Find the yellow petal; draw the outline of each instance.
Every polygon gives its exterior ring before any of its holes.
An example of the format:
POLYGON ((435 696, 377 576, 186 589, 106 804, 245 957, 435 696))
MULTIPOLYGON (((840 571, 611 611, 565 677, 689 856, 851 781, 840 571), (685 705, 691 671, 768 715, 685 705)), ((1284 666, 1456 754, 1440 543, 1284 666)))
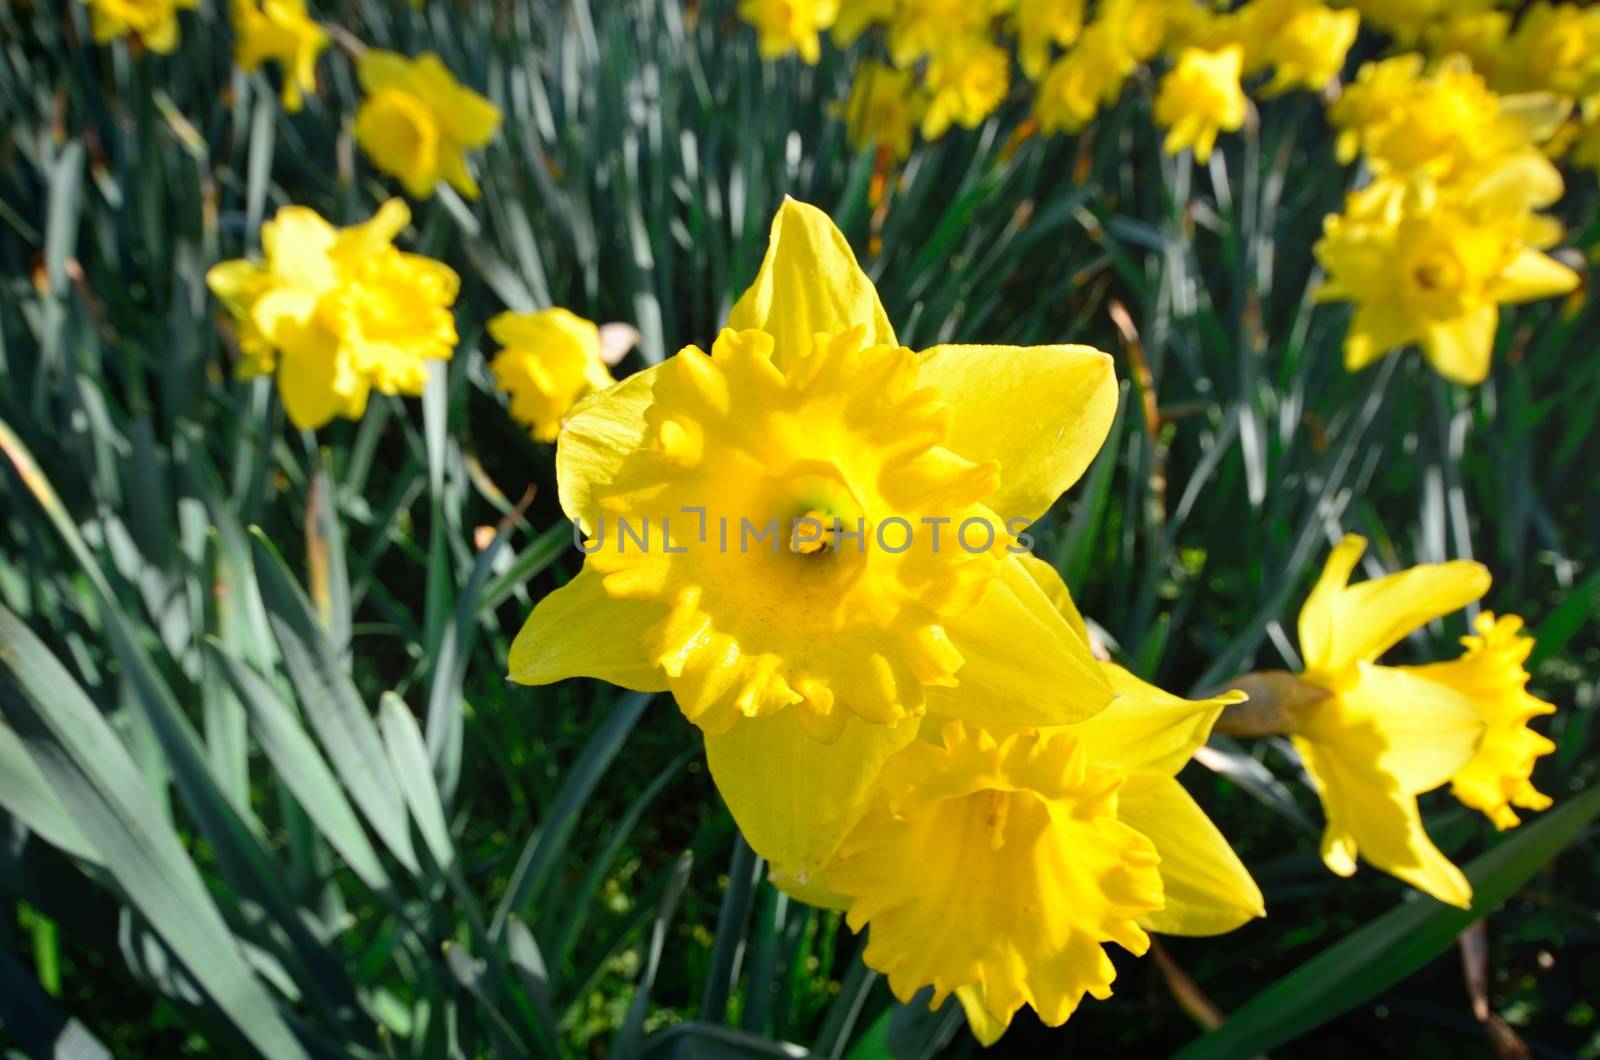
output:
POLYGON ((357 62, 358 81, 365 92, 370 94, 386 88, 407 87, 411 80, 411 62, 404 56, 394 52, 375 48, 367 48, 357 62))
POLYGON ((1464 385, 1478 385, 1488 376, 1499 312, 1494 304, 1487 304, 1451 320, 1427 325, 1419 342, 1430 364, 1442 377, 1464 385))
POLYGON ((1299 618, 1299 637, 1307 671, 1336 672, 1361 660, 1372 661, 1417 628, 1459 609, 1486 594, 1490 584, 1490 574, 1480 563, 1461 561, 1421 565, 1352 586, 1347 583, 1366 546, 1365 538, 1348 534, 1330 556, 1323 573, 1307 599, 1299 618))
POLYGON ((934 346, 920 354, 919 382, 939 387, 952 415, 946 446, 973 461, 996 460, 1001 464, 1001 489, 991 504, 1004 519, 1035 520, 1074 484, 1102 448, 1116 411, 1117 389, 1111 357, 1088 346, 934 346))
POLYGON ((1297 731, 1320 746, 1332 741, 1355 741, 1372 760, 1372 765, 1394 779, 1405 793, 1418 794, 1441 786, 1474 757, 1485 727, 1471 700, 1442 682, 1425 679, 1418 671, 1360 663, 1354 680, 1329 697, 1301 710, 1297 731))
POLYGON ((1139 923, 1148 930, 1182 936, 1211 936, 1234 930, 1252 918, 1266 915, 1264 901, 1257 885, 1219 830, 1178 781, 1171 777, 1147 774, 1132 776, 1119 794, 1118 818, 1146 836, 1155 844, 1165 898, 1164 908, 1145 915, 1139 923))
POLYGON ((815 875, 803 881, 782 867, 773 865, 768 871, 768 880, 776 887, 796 900, 818 908, 843 911, 848 909, 851 900, 834 892, 826 885, 824 875, 815 875))
POLYGON ((705 735, 706 755, 713 779, 752 849, 801 884, 811 881, 828 864, 842 839, 858 822, 874 797, 878 774, 889 757, 915 739, 918 726, 914 718, 894 726, 872 725, 850 717, 837 741, 824 744, 805 733, 797 710, 788 709, 761 717, 742 719, 723 733, 705 735))
POLYGON ((1415 796, 1404 793, 1397 782, 1372 764, 1379 747, 1365 748, 1356 743, 1324 747, 1297 736, 1292 739, 1319 791, 1328 820, 1322 843, 1322 857, 1331 870, 1343 877, 1354 874, 1357 854, 1374 866, 1453 906, 1470 908, 1471 888, 1464 875, 1438 850, 1424 830, 1415 796))
POLYGON ((1147 772, 1171 778, 1192 758, 1196 749, 1204 744, 1224 706, 1245 700, 1243 693, 1229 692, 1207 700, 1189 701, 1145 682, 1114 663, 1099 664, 1118 696, 1104 711, 1071 727, 1095 763, 1130 772, 1147 772))
POLYGON ((1014 555, 1002 562, 999 577, 989 586, 976 607, 946 620, 946 634, 965 661, 956 674, 955 688, 928 687, 928 711, 991 729, 1068 725, 1096 715, 1113 701, 1112 685, 1091 654, 1087 643, 1065 620, 1014 555))
POLYGON ((663 365, 658 365, 634 374, 613 386, 585 397, 568 411, 558 443, 556 468, 560 503, 564 513, 591 534, 596 530, 600 513, 595 490, 614 483, 627 456, 644 446, 647 428, 644 413, 653 400, 654 382, 663 365))
POLYGON ((643 646, 645 632, 663 618, 664 608, 647 602, 614 599, 605 593, 601 576, 586 564, 574 579, 541 600, 516 637, 509 652, 509 678, 520 683, 534 685, 580 676, 597 678, 637 691, 664 691, 668 687, 663 672, 649 663, 643 646))
POLYGON ((982 984, 957 988, 954 992, 963 1009, 973 1036, 985 1047, 994 1045, 1009 1027, 1009 1020, 1002 1020, 988 1010, 982 984))
POLYGON ((1059 572, 1049 563, 1029 553, 1016 556, 1021 565, 1038 586, 1042 589, 1054 608, 1085 643, 1090 643, 1090 635, 1086 623, 1071 597, 1070 592, 1059 572))
POLYGON ((1580 281, 1578 275, 1571 269, 1543 253, 1530 247, 1524 247, 1498 277, 1495 290, 1500 302, 1519 302, 1566 294, 1576 289, 1580 281))
POLYGON ((418 88, 438 114, 451 139, 463 147, 472 148, 482 147, 492 139, 501 121, 501 110, 487 99, 459 82, 435 53, 427 52, 417 57, 414 67, 418 88))
POLYGON ((738 331, 753 329, 768 332, 775 340, 772 361, 782 369, 790 359, 810 353, 817 333, 839 334, 861 324, 867 328, 865 345, 897 345, 894 332, 871 280, 863 273, 846 239, 826 214, 812 206, 787 197, 774 218, 766 254, 754 284, 742 295, 729 314, 728 327, 738 331))
POLYGON ((306 207, 288 206, 280 209, 272 220, 263 224, 261 235, 264 255, 275 282, 295 286, 309 291, 320 292, 332 287, 339 279, 329 255, 337 235, 336 230, 314 211, 306 207))
POLYGON ((278 390, 289 418, 300 429, 317 429, 339 415, 357 419, 364 410, 370 386, 350 366, 349 360, 325 332, 323 337, 284 349, 277 371, 278 390))

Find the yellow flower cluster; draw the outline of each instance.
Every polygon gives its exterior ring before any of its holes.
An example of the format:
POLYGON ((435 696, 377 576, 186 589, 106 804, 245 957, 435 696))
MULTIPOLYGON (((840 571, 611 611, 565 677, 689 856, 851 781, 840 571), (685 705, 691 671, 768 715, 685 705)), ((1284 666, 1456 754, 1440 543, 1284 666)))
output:
POLYGON ((1034 122, 1044 132, 1077 131, 1117 98, 1139 68, 1165 54, 1172 62, 1157 99, 1156 118, 1171 131, 1166 144, 1172 153, 1192 147, 1203 161, 1220 131, 1240 129, 1248 109, 1241 80, 1271 70, 1262 91, 1272 94, 1294 88, 1318 89, 1336 76, 1356 35, 1360 15, 1311 0, 1253 0, 1226 14, 1196 0, 751 0, 743 0, 739 13, 758 30, 761 53, 769 59, 794 51, 813 64, 820 54, 820 32, 830 28, 839 44, 849 44, 870 28, 879 28, 888 57, 900 76, 887 77, 882 63, 869 62, 858 72, 846 110, 851 142, 859 149, 874 143, 900 159, 909 153, 913 130, 934 141, 953 126, 976 127, 1012 95, 1012 50, 1022 76, 1031 86, 1034 122))
MULTIPOLYGON (((429 198, 443 180, 471 199, 480 193, 468 165, 466 152, 489 144, 498 129, 502 114, 492 102, 458 82, 437 56, 427 52, 414 59, 381 49, 366 49, 357 62, 357 75, 366 96, 356 115, 355 137, 376 166, 399 180, 411 197, 429 198)), ((304 0, 230 0, 230 14, 235 33, 235 60, 243 71, 253 72, 269 61, 279 64, 283 73, 282 104, 289 113, 301 110, 305 93, 316 91, 316 61, 329 42, 328 33, 309 16, 304 0)), ((90 5, 95 40, 102 43, 132 34, 154 51, 170 52, 178 45, 178 8, 195 8, 199 0, 83 0, 90 5)))
MULTIPOLYGON (((1030 555, 1017 535, 1087 468, 1111 427, 1117 393, 1109 356, 1084 346, 938 346, 918 352, 900 346, 873 286, 827 215, 790 199, 780 208, 762 268, 708 354, 694 347, 577 402, 558 432, 557 477, 562 508, 587 535, 582 572, 539 603, 510 649, 510 677, 534 685, 582 675, 672 696, 703 733, 711 773, 751 846, 771 863, 774 881, 802 900, 844 909, 853 929, 872 928, 865 959, 903 1000, 931 985, 938 1001, 956 993, 981 1039, 992 1042, 1024 1004, 1057 1025, 1087 996, 1109 997, 1114 973, 1106 944, 1143 954, 1150 931, 1216 935, 1264 913, 1261 894, 1220 833, 1174 779, 1236 694, 1188 702, 1091 656, 1088 631, 1056 571, 1030 555)), ((561 353, 576 384, 591 336, 564 316, 546 317, 528 334, 526 318, 501 318, 502 386, 521 365, 520 346, 561 353)))
POLYGON ((215 265, 207 274, 208 285, 237 323, 241 377, 274 374, 288 416, 300 428, 316 428, 336 417, 360 418, 372 388, 386 394, 420 394, 428 375, 428 361, 449 359, 458 340, 451 308, 459 287, 458 275, 440 262, 398 250, 392 241, 410 222, 410 211, 401 200, 390 200, 366 223, 337 230, 308 207, 288 206, 261 227, 263 260, 236 259, 215 265))
POLYGON ((1571 102, 1549 93, 1497 95, 1462 55, 1454 55, 1428 67, 1420 54, 1410 53, 1365 65, 1328 114, 1338 133, 1341 158, 1362 157, 1374 180, 1349 196, 1344 212, 1328 217, 1316 254, 1329 275, 1318 298, 1353 302, 1357 306, 1345 343, 1346 367, 1355 371, 1395 348, 1415 342, 1443 377, 1473 385, 1488 376, 1500 305, 1566 293, 1578 285, 1578 275, 1542 252, 1560 238, 1561 227, 1536 211, 1554 203, 1564 193, 1561 175, 1540 149, 1558 131, 1571 102))

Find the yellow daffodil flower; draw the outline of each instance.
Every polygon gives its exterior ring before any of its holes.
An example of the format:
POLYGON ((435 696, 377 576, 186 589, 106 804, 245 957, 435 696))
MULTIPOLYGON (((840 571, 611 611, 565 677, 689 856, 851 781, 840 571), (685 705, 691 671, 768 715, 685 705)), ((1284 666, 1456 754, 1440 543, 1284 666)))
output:
POLYGON ((927 102, 924 94, 916 87, 912 73, 869 60, 862 63, 856 73, 851 92, 843 110, 847 138, 852 148, 859 151, 875 145, 896 160, 909 157, 914 131, 920 123, 927 102))
POLYGON ((758 51, 763 59, 775 60, 797 50, 806 63, 815 65, 820 56, 820 32, 832 26, 839 13, 840 0, 738 0, 738 16, 758 30, 758 51))
POLYGON ((92 35, 96 43, 102 44, 130 34, 136 36, 144 46, 157 53, 170 53, 176 48, 179 38, 178 10, 195 10, 199 0, 85 0, 90 9, 92 35))
POLYGON ((1067 724, 1100 712, 1114 695, 1080 634, 1066 622, 1010 551, 1016 535, 1082 473, 1108 432, 1116 398, 1110 358, 1087 347, 936 346, 916 354, 900 346, 874 289, 832 221, 813 207, 785 200, 756 282, 739 298, 709 356, 693 347, 582 401, 570 412, 558 442, 557 475, 562 506, 589 537, 584 569, 540 603, 511 647, 511 678, 529 685, 588 675, 640 690, 671 690, 685 715, 702 728, 713 776, 754 850, 802 880, 818 872, 867 807, 881 763, 913 740, 925 711, 982 726, 1067 724))
MULTIPOLYGON (((1143 955, 1150 931, 1184 935, 1222 934, 1265 912, 1260 891, 1216 827, 1175 779, 1225 706, 1243 699, 1237 692, 1197 703, 1168 695, 1113 664, 1101 663, 1119 698, 1104 712, 1074 726, 994 734, 954 721, 943 726, 940 744, 919 739, 887 761, 873 807, 846 839, 825 875, 827 893, 804 896, 847 911, 854 930, 871 927, 865 962, 888 976, 891 989, 903 1001, 932 985, 934 1006, 956 992, 975 1034, 987 1045, 997 1039, 1024 1003, 1051 1026, 1065 1022, 1086 995, 1110 997, 1114 971, 1105 942, 1143 955)), ((1044 562, 1026 556, 1024 565, 1046 594, 1062 603, 1065 618, 1087 635, 1058 574, 1044 562)))
POLYGON ((396 177, 413 198, 428 198, 442 179, 469 198, 476 198, 480 191, 469 170, 464 152, 488 145, 502 120, 500 110, 484 97, 460 84, 435 54, 425 53, 413 60, 392 52, 369 48, 358 61, 357 74, 366 95, 356 114, 355 138, 379 169, 396 177))
POLYGON ((1245 71, 1249 74, 1272 66, 1273 76, 1263 91, 1268 96, 1299 88, 1317 91, 1337 77, 1359 30, 1360 16, 1355 10, 1335 10, 1313 0, 1254 0, 1242 9, 1243 32, 1247 41, 1245 71))
POLYGON ((888 47, 894 65, 904 68, 934 53, 955 39, 971 37, 984 38, 990 14, 983 3, 972 0, 901 0, 889 24, 888 47))
POLYGON ((832 28, 833 39, 842 47, 850 45, 870 26, 887 24, 895 15, 900 0, 838 0, 838 13, 832 28))
POLYGON ((1078 132, 1094 119, 1101 106, 1114 102, 1137 64, 1103 23, 1095 23, 1084 32, 1078 43, 1051 64, 1035 91, 1034 114, 1044 132, 1078 132))
POLYGON ((359 418, 372 388, 388 394, 420 394, 427 377, 426 361, 449 359, 457 339, 451 308, 458 288, 457 274, 439 262, 397 250, 391 241, 411 220, 405 203, 391 199, 367 223, 336 230, 311 209, 287 206, 262 227, 263 263, 242 259, 220 263, 207 273, 208 285, 239 323, 242 377, 274 371, 287 414, 298 427, 315 429, 337 416, 359 418))
POLYGON ((1493 7, 1496 0, 1350 0, 1348 5, 1356 9, 1364 21, 1396 38, 1402 45, 1412 45, 1431 28, 1442 21, 1458 19, 1493 7))
POLYGON ((535 440, 553 442, 559 434, 562 417, 575 402, 589 393, 607 388, 615 382, 601 356, 600 330, 595 324, 559 307, 533 313, 505 312, 492 319, 487 327, 492 337, 504 347, 491 361, 490 368, 499 388, 509 393, 511 418, 530 426, 535 440))
MULTIPOLYGON (((1482 774, 1502 768, 1505 720, 1520 713, 1523 706, 1488 705, 1502 723, 1489 735, 1478 696, 1493 686, 1495 699, 1512 697, 1506 682, 1521 665, 1507 666, 1510 658, 1497 632, 1494 648, 1480 647, 1472 661, 1421 667, 1384 667, 1376 662, 1393 645, 1428 622, 1461 609, 1487 592, 1491 578, 1480 564, 1463 561, 1418 566, 1353 586, 1348 581, 1367 544, 1352 534, 1335 549, 1300 615, 1300 640, 1306 668, 1302 679, 1325 694, 1297 711, 1292 725, 1293 741, 1317 787, 1328 818, 1321 851, 1326 864, 1340 876, 1354 873, 1357 856, 1447 903, 1468 908, 1472 892, 1464 875, 1436 848, 1424 830, 1416 799, 1481 761, 1478 772, 1467 772, 1465 787, 1487 798, 1482 774)), ((1511 755, 1521 764, 1520 746, 1511 755)))
POLYGON ((1515 29, 1505 41, 1499 67, 1499 84, 1508 91, 1543 91, 1571 97, 1584 97, 1600 91, 1600 10, 1571 3, 1556 4, 1537 2, 1528 6, 1517 20, 1515 29))
POLYGON ((1430 72, 1424 70, 1421 56, 1409 54, 1362 66, 1356 81, 1328 111, 1330 121, 1341 131, 1339 157, 1348 161, 1358 148, 1378 175, 1406 177, 1421 173, 1443 183, 1472 181, 1483 169, 1496 167, 1512 156, 1538 156, 1538 145, 1553 135, 1570 112, 1572 103, 1544 92, 1499 97, 1461 56, 1452 57, 1430 72))
POLYGON ((282 104, 291 113, 302 109, 303 93, 316 88, 315 67, 318 56, 330 41, 327 34, 307 13, 304 0, 232 0, 232 19, 236 35, 235 58, 241 68, 248 72, 256 70, 265 61, 275 61, 281 66, 283 79, 282 104))
POLYGON ((1018 0, 1014 14, 1020 68, 1030 80, 1039 80, 1049 64, 1053 47, 1069 47, 1077 40, 1084 27, 1085 0, 1018 0))
POLYGON ((1196 161, 1203 163, 1208 160, 1219 131, 1234 131, 1243 126, 1248 105, 1240 83, 1243 64, 1243 48, 1235 43, 1212 53, 1191 47, 1181 52, 1175 65, 1164 77, 1155 103, 1155 121, 1168 129, 1163 149, 1171 155, 1192 147, 1196 161))
POLYGON ((922 121, 922 135, 929 140, 939 139, 954 124, 973 129, 997 109, 1004 100, 1009 88, 1009 58, 1006 51, 982 38, 961 37, 946 42, 933 52, 925 73, 925 85, 930 95, 922 121))
POLYGON ((1479 384, 1488 376, 1500 305, 1570 293, 1580 281, 1575 272, 1534 248, 1542 229, 1530 222, 1529 207, 1547 204, 1560 194, 1560 176, 1540 157, 1522 156, 1485 179, 1465 197, 1441 197, 1427 185, 1408 189, 1380 183, 1353 197, 1347 214, 1327 217, 1324 236, 1314 249, 1329 277, 1316 296, 1320 301, 1341 300, 1357 304, 1344 347, 1346 368, 1355 371, 1408 342, 1418 344, 1434 369, 1447 379, 1469 385, 1479 384))
POLYGON ((1511 615, 1497 617, 1485 611, 1474 622, 1475 634, 1462 638, 1466 651, 1460 659, 1416 667, 1413 674, 1455 690, 1474 705, 1486 727, 1481 746, 1471 760, 1451 776, 1451 793, 1466 805, 1485 814, 1499 831, 1516 826, 1520 822, 1512 806, 1538 811, 1548 808, 1553 800, 1535 789, 1530 780, 1536 759, 1555 750, 1554 743, 1527 727, 1533 718, 1555 712, 1555 707, 1526 691, 1529 676, 1523 666, 1534 646, 1533 638, 1521 634, 1522 619, 1511 615))

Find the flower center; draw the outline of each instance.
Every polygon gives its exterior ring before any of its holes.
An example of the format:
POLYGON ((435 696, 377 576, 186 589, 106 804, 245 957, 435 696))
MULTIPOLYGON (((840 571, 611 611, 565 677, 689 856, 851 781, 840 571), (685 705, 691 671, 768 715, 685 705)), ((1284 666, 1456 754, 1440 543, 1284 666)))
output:
POLYGON ((763 332, 723 332, 710 357, 691 347, 662 367, 654 383, 647 444, 634 454, 600 502, 613 524, 589 556, 612 596, 664 602, 671 614, 647 636, 685 714, 712 732, 738 720, 799 704, 813 736, 836 737, 850 713, 884 725, 922 712, 925 684, 951 685, 962 659, 946 639, 939 615, 975 604, 1008 539, 1000 520, 979 503, 997 484, 995 465, 970 463, 942 447, 948 418, 934 391, 916 385, 917 362, 910 350, 863 346, 864 328, 818 339, 816 347, 781 370, 769 359, 773 340, 763 332), (650 522, 657 548, 622 547, 619 520, 650 522), (959 548, 955 529, 971 518, 985 518, 998 533, 967 536, 993 548, 959 548), (671 549, 660 547, 669 521, 671 549), (936 540, 930 517, 944 529, 936 540))

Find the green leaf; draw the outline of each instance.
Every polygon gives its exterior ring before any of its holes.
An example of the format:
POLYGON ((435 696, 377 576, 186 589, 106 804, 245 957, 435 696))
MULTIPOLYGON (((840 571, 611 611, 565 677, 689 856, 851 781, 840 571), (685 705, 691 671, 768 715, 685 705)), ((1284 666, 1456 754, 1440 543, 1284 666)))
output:
POLYGON ((218 642, 207 642, 208 650, 247 712, 252 733, 277 774, 327 840, 361 881, 378 891, 388 891, 392 885, 378 857, 326 762, 294 713, 265 680, 240 661, 228 655, 218 642))
POLYGON ((69 674, 16 616, 0 607, 0 707, 70 815, 103 858, 107 871, 170 949, 184 963, 195 982, 253 1046, 270 1057, 307 1057, 263 985, 255 978, 201 878, 131 758, 101 714, 69 674))
POLYGON ((644 968, 636 986, 636 993, 622 1026, 618 1031, 610 1055, 621 1057, 637 1056, 641 1051, 644 1033, 644 1020, 649 1008, 650 993, 659 970, 669 926, 692 870, 694 858, 691 851, 684 851, 674 864, 655 916, 644 968))
POLYGON ((31 832, 72 856, 93 865, 100 864, 100 857, 56 796, 13 730, 0 717, 0 807, 19 821, 31 832))
POLYGON ((337 654, 320 627, 308 599, 264 534, 254 528, 255 557, 262 596, 284 665, 304 713, 345 788, 395 858, 414 875, 421 873, 411 838, 405 801, 374 723, 337 654))
POLYGON ((671 1027, 650 1037, 645 1044, 644 1057, 648 1060, 806 1060, 816 1055, 797 1044, 769 1039, 743 1031, 698 1021, 692 1021, 671 1027))
POLYGON ((1256 1055, 1292 1042, 1335 1017, 1367 1001, 1418 970, 1441 953, 1470 925, 1495 910, 1578 836, 1600 813, 1600 787, 1595 787, 1519 829, 1465 868, 1474 892, 1471 910, 1461 910, 1425 897, 1416 897, 1349 935, 1274 983, 1232 1014, 1220 1028, 1189 1044, 1176 1055, 1182 1060, 1206 1060, 1256 1055))
POLYGON ((493 920, 490 931, 492 937, 500 938, 510 915, 523 913, 539 896, 558 862, 583 808, 653 697, 646 693, 630 693, 620 699, 594 734, 573 766, 536 833, 528 840, 493 920))
POLYGON ((455 856, 444 811, 425 743, 409 707, 395 693, 386 691, 379 698, 379 723, 391 766, 404 794, 412 815, 435 863, 447 872, 454 864, 455 856))

